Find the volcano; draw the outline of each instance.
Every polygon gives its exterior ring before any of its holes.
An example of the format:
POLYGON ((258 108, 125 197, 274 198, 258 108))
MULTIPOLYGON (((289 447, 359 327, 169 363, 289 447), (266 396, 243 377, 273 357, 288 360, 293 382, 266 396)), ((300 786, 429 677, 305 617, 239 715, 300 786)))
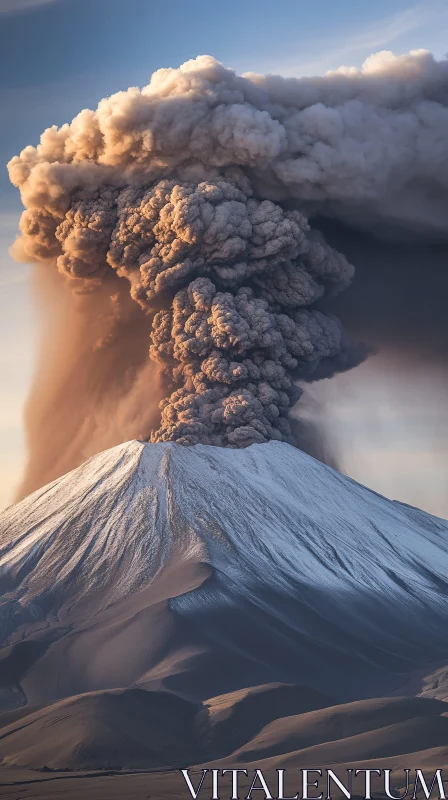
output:
POLYGON ((89 797, 148 796, 187 796, 177 768, 207 763, 241 765, 256 763, 314 765, 376 762, 398 769, 413 753, 420 768, 440 761, 448 743, 448 721, 444 699, 447 621, 448 523, 412 507, 388 500, 287 444, 272 441, 237 450, 207 446, 131 441, 101 453, 1 514, 0 781, 4 797, 19 797, 34 796, 76 796, 83 775, 83 794, 89 797))

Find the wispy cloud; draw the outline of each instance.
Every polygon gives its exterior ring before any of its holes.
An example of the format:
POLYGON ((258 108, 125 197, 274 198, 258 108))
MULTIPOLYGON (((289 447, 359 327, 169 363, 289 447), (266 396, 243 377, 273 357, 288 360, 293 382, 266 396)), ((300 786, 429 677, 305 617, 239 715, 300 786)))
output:
POLYGON ((36 10, 41 7, 57 2, 61 2, 61 0, 0 0, 0 16, 10 15, 14 15, 25 12, 30 12, 36 10))
POLYGON ((353 34, 346 39, 340 46, 328 49, 326 57, 329 62, 341 64, 347 60, 355 58, 361 54, 361 58, 367 52, 371 53, 378 48, 384 47, 392 44, 402 37, 420 28, 428 11, 428 5, 422 3, 378 21, 367 30, 353 34))
POLYGON ((364 22, 363 30, 354 30, 349 34, 346 30, 334 31, 331 36, 317 37, 306 44, 300 43, 300 55, 276 57, 272 62, 264 62, 258 69, 263 72, 271 72, 288 76, 316 75, 343 66, 358 66, 372 53, 385 48, 398 46, 403 53, 410 49, 427 48, 439 56, 444 54, 446 46, 446 36, 440 32, 445 30, 448 23, 448 4, 443 0, 424 0, 403 10, 379 19, 371 23, 364 22))

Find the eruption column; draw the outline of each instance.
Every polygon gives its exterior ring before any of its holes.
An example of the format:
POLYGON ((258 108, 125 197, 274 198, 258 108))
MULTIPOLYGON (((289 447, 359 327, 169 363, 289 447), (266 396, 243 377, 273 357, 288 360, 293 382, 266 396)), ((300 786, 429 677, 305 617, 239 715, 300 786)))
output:
POLYGON ((354 270, 307 222, 311 209, 373 228, 388 218, 395 225, 431 233, 446 225, 446 187, 447 61, 436 62, 428 52, 420 51, 399 58, 385 52, 367 60, 362 70, 340 70, 325 77, 299 80, 236 74, 206 55, 175 69, 158 70, 144 89, 131 88, 101 101, 96 111, 84 110, 68 125, 46 129, 37 148, 28 147, 9 163, 10 178, 19 189, 26 209, 20 222, 21 236, 12 248, 16 259, 54 264, 77 291, 96 290, 119 277, 128 281, 132 297, 146 313, 151 359, 159 364, 164 389, 161 423, 151 439, 238 447, 271 439, 291 440, 287 412, 300 393, 294 382, 297 378, 318 379, 358 363, 364 352, 349 345, 337 319, 319 309, 319 300, 348 286, 354 270))

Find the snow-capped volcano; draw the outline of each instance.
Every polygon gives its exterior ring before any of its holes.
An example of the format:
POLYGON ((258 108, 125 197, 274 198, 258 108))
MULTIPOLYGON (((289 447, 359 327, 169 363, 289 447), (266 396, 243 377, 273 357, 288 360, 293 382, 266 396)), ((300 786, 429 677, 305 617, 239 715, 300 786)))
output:
POLYGON ((386 499, 288 445, 276 442, 235 450, 203 446, 185 447, 172 443, 149 444, 131 441, 95 456, 85 464, 6 510, 0 517, 1 632, 4 646, 19 645, 30 648, 20 686, 28 700, 38 702, 94 689, 161 685, 181 691, 187 696, 209 695, 257 683, 283 681, 310 686, 337 699, 365 697, 403 684, 413 668, 434 662, 446 654, 448 547, 448 523, 416 509, 386 499))

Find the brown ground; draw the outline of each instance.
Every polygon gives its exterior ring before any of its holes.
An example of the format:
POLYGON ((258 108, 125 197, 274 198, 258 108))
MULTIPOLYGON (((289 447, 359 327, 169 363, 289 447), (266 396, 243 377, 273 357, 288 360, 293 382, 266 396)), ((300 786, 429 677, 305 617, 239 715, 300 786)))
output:
MULTIPOLYGON (((403 785, 403 767, 428 771, 448 765, 448 715, 446 703, 435 699, 412 697, 381 698, 338 705, 327 705, 331 700, 302 688, 277 684, 233 693, 197 705, 173 695, 137 690, 97 692, 56 702, 47 707, 7 712, 0 717, 0 798, 81 798, 99 800, 190 797, 178 768, 196 764, 191 770, 195 785, 202 767, 244 767, 250 772, 260 766, 276 788, 276 768, 287 768, 288 790, 298 791, 300 767, 334 767, 341 777, 346 767, 391 768, 394 772, 394 786, 403 785)), ((208 774, 200 797, 210 797, 210 778, 208 774)), ((223 778, 221 798, 231 797, 230 787, 223 778)))

